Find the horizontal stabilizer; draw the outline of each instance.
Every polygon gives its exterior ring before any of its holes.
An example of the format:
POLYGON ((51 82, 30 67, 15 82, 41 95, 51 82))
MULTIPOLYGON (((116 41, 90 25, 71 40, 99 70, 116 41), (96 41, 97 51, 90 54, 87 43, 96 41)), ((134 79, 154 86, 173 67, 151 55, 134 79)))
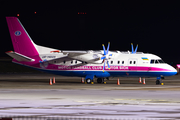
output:
POLYGON ((36 61, 33 59, 18 53, 12 51, 9 51, 5 53, 7 54, 18 61, 24 61, 29 62, 36 61))

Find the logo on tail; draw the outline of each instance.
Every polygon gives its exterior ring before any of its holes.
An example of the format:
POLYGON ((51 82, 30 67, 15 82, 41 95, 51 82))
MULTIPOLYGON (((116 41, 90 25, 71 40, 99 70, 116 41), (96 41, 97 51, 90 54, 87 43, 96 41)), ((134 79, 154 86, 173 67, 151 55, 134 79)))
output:
POLYGON ((21 34, 21 32, 20 31, 16 31, 14 34, 17 36, 20 36, 21 34))

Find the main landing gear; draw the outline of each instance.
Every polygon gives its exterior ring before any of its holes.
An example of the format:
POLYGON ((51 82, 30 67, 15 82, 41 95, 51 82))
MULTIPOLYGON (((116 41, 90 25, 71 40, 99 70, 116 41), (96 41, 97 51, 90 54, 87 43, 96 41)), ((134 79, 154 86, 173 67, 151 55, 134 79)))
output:
POLYGON ((97 78, 97 83, 104 83, 105 79, 104 81, 104 78, 97 78))
POLYGON ((157 85, 161 85, 162 82, 161 77, 157 77, 156 84, 157 85))
MULTIPOLYGON (((106 83, 105 80, 105 78, 97 78, 97 83, 100 83, 98 84, 102 83, 106 83)), ((88 78, 85 80, 87 84, 93 84, 94 82, 94 80, 89 78, 88 78)))

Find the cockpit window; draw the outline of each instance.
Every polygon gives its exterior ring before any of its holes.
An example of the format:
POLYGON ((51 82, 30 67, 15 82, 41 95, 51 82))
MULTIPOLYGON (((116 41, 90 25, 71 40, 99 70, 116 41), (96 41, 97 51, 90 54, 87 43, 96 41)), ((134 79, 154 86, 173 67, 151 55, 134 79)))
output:
POLYGON ((156 60, 151 60, 151 62, 149 63, 154 64, 154 61, 156 60))
POLYGON ((155 62, 155 64, 158 64, 159 63, 157 59, 155 62))
POLYGON ((163 60, 159 59, 159 61, 158 59, 159 63, 165 63, 163 60))
POLYGON ((153 59, 150 61, 150 64, 159 64, 166 63, 164 61, 160 59, 155 59, 157 60, 153 59))

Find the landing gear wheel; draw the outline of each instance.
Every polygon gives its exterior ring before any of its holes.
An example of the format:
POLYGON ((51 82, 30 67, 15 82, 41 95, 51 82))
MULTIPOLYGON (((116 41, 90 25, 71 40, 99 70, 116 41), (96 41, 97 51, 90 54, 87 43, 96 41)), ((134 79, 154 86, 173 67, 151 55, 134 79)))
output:
POLYGON ((162 82, 160 78, 159 80, 156 80, 156 85, 161 85, 162 82))
POLYGON ((102 78, 97 78, 97 83, 102 83, 102 78))
POLYGON ((90 84, 91 83, 91 79, 86 79, 87 84, 90 84))
POLYGON ((97 78, 97 83, 104 83, 104 78, 97 78))

